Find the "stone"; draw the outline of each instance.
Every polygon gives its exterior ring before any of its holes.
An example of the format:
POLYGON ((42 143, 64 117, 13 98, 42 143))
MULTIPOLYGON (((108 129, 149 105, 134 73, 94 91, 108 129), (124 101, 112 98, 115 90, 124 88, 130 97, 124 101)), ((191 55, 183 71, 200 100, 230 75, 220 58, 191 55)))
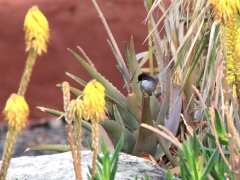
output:
MULTIPOLYGON (((47 155, 32 157, 24 156, 17 158, 10 159, 11 160, 7 175, 7 180, 14 180, 18 179, 31 180, 71 180, 75 179, 75 175, 72 160, 71 152, 62 153, 51 155, 47 155)), ((145 159, 134 156, 129 155, 122 153, 120 153, 117 172, 115 178, 117 180, 127 180, 134 179, 137 174, 139 180, 144 178, 145 174, 148 174, 150 180, 160 180, 164 179, 164 176, 167 172, 160 167, 155 165, 151 162, 145 159)), ((81 152, 82 154, 82 170, 83 180, 87 179, 88 165, 92 166, 91 165, 92 159, 92 152, 88 150, 85 150, 81 152)))

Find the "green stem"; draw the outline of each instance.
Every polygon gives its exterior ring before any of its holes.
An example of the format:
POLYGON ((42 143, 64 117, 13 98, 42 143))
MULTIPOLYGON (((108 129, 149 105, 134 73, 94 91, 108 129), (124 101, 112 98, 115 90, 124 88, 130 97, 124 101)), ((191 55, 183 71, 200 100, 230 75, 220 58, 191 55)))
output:
POLYGON ((7 172, 11 158, 14 148, 15 143, 17 139, 18 134, 15 129, 15 128, 10 127, 10 129, 8 131, 5 144, 4 149, 2 160, 1 168, 0 173, 0 178, 1 180, 5 180, 6 178, 7 172))
POLYGON ((37 55, 35 51, 31 49, 29 52, 29 55, 28 55, 24 71, 23 76, 22 76, 18 91, 17 95, 24 96, 29 82, 30 80, 31 75, 33 68, 33 67, 35 64, 36 59, 37 55))
POLYGON ((153 68, 153 55, 152 40, 152 35, 150 34, 152 30, 151 17, 151 15, 148 19, 148 30, 149 36, 148 40, 149 46, 149 64, 150 72, 150 76, 153 76, 154 75, 153 68))

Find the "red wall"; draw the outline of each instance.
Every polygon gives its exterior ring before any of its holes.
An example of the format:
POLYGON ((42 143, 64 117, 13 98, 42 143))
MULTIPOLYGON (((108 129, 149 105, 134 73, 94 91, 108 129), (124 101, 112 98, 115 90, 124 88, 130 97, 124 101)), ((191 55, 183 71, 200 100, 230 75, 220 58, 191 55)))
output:
MULTIPOLYGON (((50 29, 51 41, 48 48, 48 53, 43 55, 37 59, 26 95, 26 99, 29 105, 31 113, 30 112, 29 123, 43 123, 52 116, 46 114, 35 108, 37 106, 43 106, 62 110, 62 93, 60 89, 56 87, 56 84, 67 80, 71 85, 81 89, 83 88, 68 77, 64 72, 69 72, 87 81, 91 80, 91 78, 66 49, 70 48, 77 52, 76 46, 82 47, 88 56, 94 63, 99 72, 105 76, 111 82, 126 95, 126 90, 121 88, 124 84, 121 74, 116 67, 117 63, 106 41, 108 37, 101 21, 91 1, 81 0, 22 0, 18 1, 0 0, 0 15, 1 19, 0 28, 0 82, 1 86, 0 97, 0 110, 2 111, 6 101, 11 94, 17 92, 22 73, 24 68, 27 55, 25 51, 23 24, 24 18, 28 9, 34 5, 38 5, 39 9, 44 13, 48 20, 50 25, 50 29)), ((147 35, 147 26, 142 23, 147 14, 143 4, 143 0, 97 0, 122 53, 123 57, 125 57, 123 49, 125 40, 129 43, 130 36, 134 35, 135 48, 137 53, 147 50, 147 43, 142 44, 147 35)), ((1 116, 0 123, 3 123, 3 116, 1 116)))

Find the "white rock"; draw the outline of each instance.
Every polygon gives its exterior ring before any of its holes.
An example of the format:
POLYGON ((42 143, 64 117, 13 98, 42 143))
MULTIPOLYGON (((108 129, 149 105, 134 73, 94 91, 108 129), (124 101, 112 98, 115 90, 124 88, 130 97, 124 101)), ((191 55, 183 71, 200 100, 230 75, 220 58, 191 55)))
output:
MULTIPOLYGON (((11 160, 7 175, 7 180, 61 180, 75 180, 75 175, 72 161, 71 152, 62 153, 51 155, 47 155, 32 157, 25 156, 11 159, 11 160)), ((139 179, 143 179, 146 172, 151 180, 160 180, 164 179, 166 171, 155 165, 151 162, 147 160, 138 157, 132 156, 122 153, 120 153, 118 165, 118 169, 115 178, 117 180, 123 180, 134 179, 137 174, 139 179)), ((82 170, 83 180, 87 179, 88 167, 89 164, 91 167, 92 155, 91 151, 81 151, 82 155, 82 170)))

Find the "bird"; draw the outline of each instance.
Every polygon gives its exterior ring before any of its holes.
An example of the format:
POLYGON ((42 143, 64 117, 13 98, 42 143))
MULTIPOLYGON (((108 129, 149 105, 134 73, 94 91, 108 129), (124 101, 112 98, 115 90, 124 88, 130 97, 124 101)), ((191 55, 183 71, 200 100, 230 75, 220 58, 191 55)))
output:
POLYGON ((157 84, 154 78, 146 74, 142 73, 143 74, 139 74, 138 79, 138 84, 140 81, 140 89, 141 91, 147 93, 150 97, 152 94, 152 93, 156 90, 157 84))

